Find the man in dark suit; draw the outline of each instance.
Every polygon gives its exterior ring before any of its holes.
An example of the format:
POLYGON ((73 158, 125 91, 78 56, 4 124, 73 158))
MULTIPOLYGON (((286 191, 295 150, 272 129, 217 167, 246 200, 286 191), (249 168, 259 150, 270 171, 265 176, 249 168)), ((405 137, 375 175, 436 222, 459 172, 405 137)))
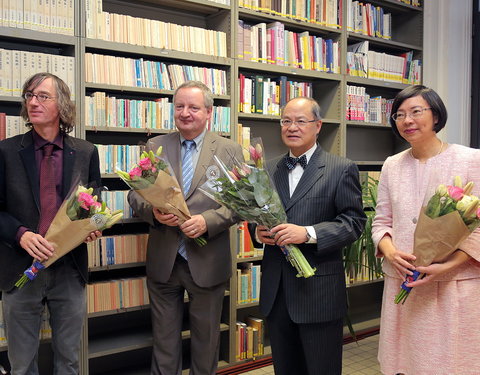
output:
POLYGON ((220 318, 226 285, 231 275, 231 260, 229 236, 229 227, 235 222, 230 211, 207 198, 198 189, 212 173, 218 177, 220 172, 213 159, 214 154, 229 164, 235 159, 243 160, 242 151, 239 145, 208 131, 206 127, 212 113, 213 99, 211 91, 201 82, 190 81, 180 86, 174 94, 174 115, 177 132, 152 138, 146 148, 156 151, 160 145, 184 191, 185 199, 192 217, 181 225, 175 215, 163 213, 154 208, 134 192, 129 192, 129 203, 138 214, 151 225, 147 253, 147 282, 151 305, 154 342, 151 374, 159 375, 180 375, 182 368, 182 326, 185 289, 189 297, 189 323, 191 335, 191 348, 190 375, 213 375, 216 371, 218 359, 220 318), (203 235, 209 243, 200 248, 192 239, 203 235), (192 181, 189 188, 184 185, 188 179, 192 181), (189 151, 191 160, 187 162, 189 151))
POLYGON ((268 330, 271 342, 275 375, 330 375, 341 374, 343 319, 347 308, 345 278, 342 260, 342 247, 354 241, 360 236, 365 224, 358 170, 355 164, 348 160, 325 152, 315 141, 322 125, 319 103, 310 98, 295 98, 286 104, 282 111, 281 134, 283 142, 289 149, 289 154, 281 157, 270 164, 270 172, 287 214, 288 222, 270 229, 260 226, 256 228, 256 238, 266 244, 262 267, 260 305, 262 313, 267 317, 268 330), (312 267, 316 268, 315 275, 309 278, 296 278, 297 271, 287 262, 278 245, 297 244, 312 267))
MULTIPOLYGON (((42 311, 46 302, 49 310, 52 333, 52 346, 54 354, 54 374, 78 374, 81 331, 86 311, 85 284, 87 277, 87 253, 85 243, 39 273, 37 278, 20 289, 14 288, 14 284, 34 260, 43 261, 51 256, 54 248, 44 237, 45 232, 58 209, 75 182, 101 184, 97 149, 91 143, 66 135, 74 128, 75 106, 71 101, 69 88, 60 78, 48 73, 38 73, 31 77, 23 86, 22 116, 33 130, 0 142, 0 288, 3 292, 2 297, 8 344, 8 355, 13 375, 27 374, 32 375, 38 374, 37 354, 42 311), (50 163, 51 173, 45 178, 46 169, 44 161, 50 163), (52 193, 47 199, 44 193, 45 189, 52 193)), ((95 240, 102 233, 92 232, 86 240, 95 240)))

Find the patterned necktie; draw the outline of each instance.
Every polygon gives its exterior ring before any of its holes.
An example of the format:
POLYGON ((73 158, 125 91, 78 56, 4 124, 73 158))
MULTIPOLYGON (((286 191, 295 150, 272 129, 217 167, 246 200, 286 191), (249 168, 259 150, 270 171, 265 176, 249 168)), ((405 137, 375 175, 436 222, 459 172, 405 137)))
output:
POLYGON ((195 148, 195 141, 191 140, 186 140, 182 142, 186 149, 184 155, 182 163, 182 177, 184 194, 188 193, 190 188, 193 177, 194 172, 193 163, 193 152, 195 148))
POLYGON ((48 229, 56 213, 56 187, 54 169, 52 153, 54 146, 53 144, 48 144, 43 147, 43 158, 40 165, 40 219, 38 229, 38 233, 44 236, 48 229))
MULTIPOLYGON (((193 163, 193 152, 196 146, 195 141, 191 140, 184 140, 183 144, 185 148, 185 151, 182 162, 182 176, 184 195, 186 195, 190 188, 193 177, 194 172, 193 163)), ((187 256, 185 244, 185 238, 181 237, 178 252, 184 259, 187 259, 187 256)))
POLYGON ((307 165, 307 160, 306 155, 304 155, 299 158, 296 158, 288 156, 285 157, 285 163, 287 167, 289 170, 293 170, 295 167, 297 163, 301 165, 304 170, 307 165))

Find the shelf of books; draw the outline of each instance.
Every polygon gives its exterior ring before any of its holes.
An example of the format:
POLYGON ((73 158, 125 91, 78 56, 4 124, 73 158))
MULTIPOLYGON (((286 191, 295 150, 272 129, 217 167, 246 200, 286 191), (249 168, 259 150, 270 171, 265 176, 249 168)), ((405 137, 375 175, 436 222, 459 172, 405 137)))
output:
POLYGON ((305 8, 305 3, 297 2, 272 2, 240 1, 236 31, 236 51, 235 74, 238 80, 239 94, 234 104, 238 109, 237 122, 241 122, 242 127, 250 130, 250 137, 262 137, 268 160, 286 151, 280 137, 280 128, 278 124, 281 107, 290 99, 299 96, 313 97, 319 101, 326 117, 332 121, 324 132, 325 137, 319 139, 323 147, 337 154, 342 154, 341 138, 339 125, 341 120, 341 32, 340 27, 342 16, 338 12, 338 2, 330 2, 327 15, 327 2, 313 0, 311 9, 305 8), (318 7, 320 13, 310 12, 318 7))
POLYGON ((6 336, 5 325, 3 317, 3 309, 2 302, 0 299, 0 352, 6 351, 7 349, 7 340, 6 336))
POLYGON ((400 151, 406 147, 405 143, 395 137, 389 129, 390 110, 393 99, 398 92, 411 84, 421 83, 422 65, 421 59, 422 55, 423 15, 420 7, 398 1, 373 1, 369 3, 360 3, 356 1, 347 1, 346 8, 347 41, 346 58, 346 140, 346 156, 359 163, 366 162, 382 162, 388 156, 400 151), (372 148, 372 139, 378 140, 372 148))
MULTIPOLYGON (((50 71, 65 80, 71 89, 78 110, 76 135, 95 143, 100 153, 103 183, 110 189, 102 197, 114 208, 124 208, 127 217, 107 232, 90 256, 89 312, 87 322, 86 362, 82 363, 82 374, 100 374, 115 370, 114 362, 135 352, 147 369, 151 351, 151 337, 139 339, 142 343, 123 352, 95 347, 94 339, 110 334, 113 341, 122 335, 118 327, 140 332, 149 330, 149 310, 145 290, 144 251, 136 241, 145 241, 147 226, 131 213, 126 199, 127 187, 115 174, 116 168, 127 170, 137 161, 142 146, 153 136, 173 131, 172 104, 173 92, 184 80, 199 79, 213 90, 215 110, 209 129, 240 142, 262 136, 267 160, 287 151, 280 138, 280 109, 290 98, 309 95, 319 101, 324 121, 318 140, 326 151, 353 159, 362 171, 379 170, 385 158, 405 148, 406 144, 392 134, 388 122, 392 100, 401 89, 422 80, 423 8, 418 0, 373 0, 366 2, 347 0, 144 0, 140 3, 123 0, 49 0, 23 0, 0 3, 0 140, 27 130, 19 116, 21 86, 28 76, 39 71, 50 71)), ((249 325, 247 319, 259 318, 258 295, 261 251, 249 247, 242 225, 235 230, 233 273, 226 299, 221 349, 222 367, 261 356, 259 337, 265 337, 268 346, 268 333, 249 325)), ((376 291, 381 283, 365 281, 363 275, 357 281, 376 291)), ((0 351, 4 349, 0 329, 0 351)))
POLYGON ((248 230, 248 222, 241 222, 231 228, 231 243, 233 262, 233 274, 230 289, 230 325, 236 329, 231 329, 229 335, 229 362, 233 363, 246 360, 252 360, 261 358, 268 354, 264 349, 265 343, 265 332, 264 321, 260 316, 258 307, 260 288, 260 266, 263 255, 263 249, 254 248, 253 243, 248 230))
MULTIPOLYGON (((82 110, 85 137, 96 144, 99 149, 102 177, 110 189, 109 195, 118 208, 127 208, 125 187, 114 175, 116 169, 129 170, 138 160, 142 147, 149 137, 174 130, 172 98, 174 90, 184 81, 192 79, 202 81, 212 90, 215 100, 212 119, 208 129, 230 137, 232 86, 230 49, 231 7, 223 1, 177 1, 161 0, 153 2, 146 1, 139 5, 126 1, 96 1, 85 0, 85 35, 81 45, 84 50, 85 81, 83 85, 82 110)), ((143 265, 144 253, 138 254, 137 259, 129 259, 117 252, 112 260, 110 248, 128 236, 121 236, 99 245, 91 272, 100 275, 89 287, 88 331, 89 341, 88 367, 91 374, 106 372, 115 368, 108 360, 135 355, 145 359, 139 365, 148 369, 152 342, 150 320, 143 265), (123 339, 113 329, 119 321, 132 333, 123 339), (119 342, 118 347, 109 341, 119 342), (106 272, 113 277, 102 276, 106 272)), ((220 330, 228 336, 230 321, 227 307, 220 330)), ((188 321, 181 336, 186 342, 189 338, 188 321)), ((225 300, 228 305, 230 291, 227 291, 225 300)), ((127 223, 123 232, 128 233, 127 223)))
MULTIPOLYGON (((126 328, 121 330, 118 330, 110 334, 103 334, 90 338, 89 347, 89 358, 93 359, 118 353, 127 352, 143 348, 151 347, 152 343, 152 335, 151 328, 148 327, 142 331, 136 328, 126 328)), ((182 339, 189 339, 191 334, 189 330, 184 330, 182 333, 182 339)), ((220 332, 228 331, 230 327, 226 324, 221 324, 219 328, 220 332)))

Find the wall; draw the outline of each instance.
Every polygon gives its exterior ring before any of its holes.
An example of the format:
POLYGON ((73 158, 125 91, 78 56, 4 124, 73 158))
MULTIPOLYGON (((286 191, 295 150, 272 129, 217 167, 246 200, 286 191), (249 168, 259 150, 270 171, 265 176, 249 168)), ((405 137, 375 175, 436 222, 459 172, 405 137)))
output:
POLYGON ((424 64, 424 84, 436 90, 446 104, 449 116, 446 128, 439 134, 440 138, 446 142, 462 144, 468 146, 470 145, 470 136, 471 80, 472 22, 472 0, 424 0, 424 48, 423 52, 424 64))

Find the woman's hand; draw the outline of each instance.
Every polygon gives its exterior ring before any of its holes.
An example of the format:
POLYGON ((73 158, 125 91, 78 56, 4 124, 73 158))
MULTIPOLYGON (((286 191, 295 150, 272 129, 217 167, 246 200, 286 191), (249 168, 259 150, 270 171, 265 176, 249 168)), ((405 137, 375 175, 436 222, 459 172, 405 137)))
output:
POLYGON ((430 265, 425 267, 419 266, 415 269, 422 274, 426 274, 424 277, 413 282, 407 284, 408 287, 415 287, 426 284, 434 280, 439 276, 454 269, 455 268, 468 261, 471 257, 466 253, 461 250, 457 250, 449 256, 445 262, 439 263, 433 263, 430 265))
POLYGON ((413 265, 413 261, 417 258, 413 254, 409 254, 399 250, 394 246, 390 236, 386 235, 380 241, 378 246, 380 251, 382 252, 384 256, 392 265, 401 279, 405 279, 405 275, 413 275, 412 271, 417 268, 413 265))

